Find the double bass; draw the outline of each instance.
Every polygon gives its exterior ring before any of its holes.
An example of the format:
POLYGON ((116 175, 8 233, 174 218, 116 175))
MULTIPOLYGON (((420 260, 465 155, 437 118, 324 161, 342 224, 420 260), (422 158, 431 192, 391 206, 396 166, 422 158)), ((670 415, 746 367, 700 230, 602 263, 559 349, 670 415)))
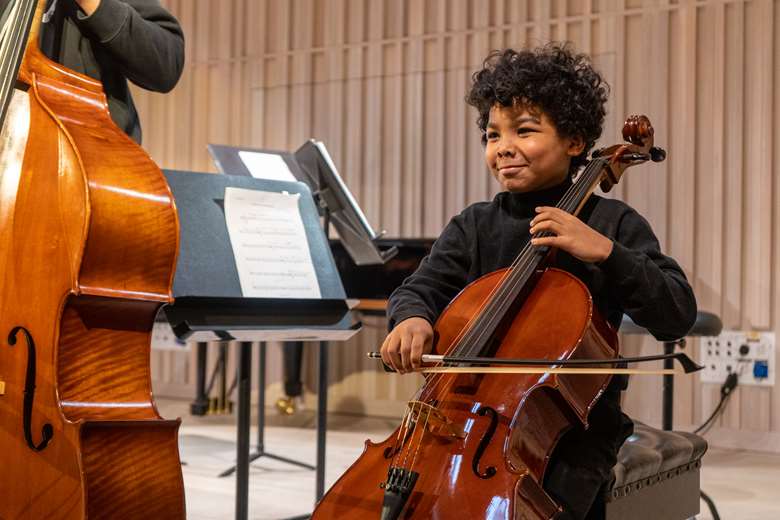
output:
MULTIPOLYGON (((486 275, 466 286, 441 314, 434 326, 434 356, 443 353, 442 362, 424 369, 427 378, 406 409, 401 426, 380 444, 367 441, 363 454, 327 492, 315 509, 312 519, 448 519, 453 518, 516 519, 551 519, 562 509, 542 488, 546 467, 559 438, 576 423, 587 427, 588 415, 608 385, 613 373, 631 370, 609 367, 619 362, 617 333, 595 308, 587 287, 576 277, 552 266, 554 249, 532 246, 529 241, 509 267, 486 275), (482 366, 486 361, 521 367, 482 366), (596 364, 596 368, 568 368, 596 364)), ((631 116, 623 128, 624 143, 594 152, 587 166, 556 206, 576 216, 597 185, 609 192, 630 165, 665 159, 665 152, 653 145, 653 128, 645 116, 631 116)))
POLYGON ((179 420, 162 420, 152 397, 150 370, 150 336, 155 315, 162 304, 172 301, 171 287, 178 249, 178 220, 172 196, 160 170, 148 155, 112 122, 101 83, 48 60, 38 49, 38 31, 46 0, 14 0, 7 18, 0 47, 0 104, 3 125, 0 137, 0 426, 0 519, 185 518, 184 490, 177 443, 179 420))

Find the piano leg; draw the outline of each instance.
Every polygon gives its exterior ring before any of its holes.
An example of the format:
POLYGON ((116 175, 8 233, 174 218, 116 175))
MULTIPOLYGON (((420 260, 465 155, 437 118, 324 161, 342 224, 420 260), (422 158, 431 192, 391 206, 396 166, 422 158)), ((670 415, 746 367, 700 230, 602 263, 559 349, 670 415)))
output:
POLYGON ((298 341, 289 341, 283 343, 283 348, 284 388, 285 396, 277 399, 276 406, 279 412, 285 415, 293 415, 296 411, 296 400, 302 396, 303 390, 303 386, 301 378, 301 374, 303 347, 303 343, 298 341))
POLYGON ((190 409, 192 415, 202 416, 207 414, 209 402, 206 392, 206 380, 207 352, 208 344, 204 342, 198 342, 196 345, 197 364, 196 369, 196 394, 195 399, 191 404, 190 409))

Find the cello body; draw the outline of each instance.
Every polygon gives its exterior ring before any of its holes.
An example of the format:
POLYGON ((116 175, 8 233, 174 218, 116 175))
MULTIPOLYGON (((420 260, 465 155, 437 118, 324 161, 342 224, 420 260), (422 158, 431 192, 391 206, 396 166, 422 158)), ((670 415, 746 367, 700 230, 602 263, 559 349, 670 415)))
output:
MULTIPOLYGON (((312 519, 345 518, 394 518, 383 514, 383 485, 393 459, 405 458, 419 475, 398 518, 417 519, 483 518, 488 519, 550 519, 560 510, 541 487, 549 457, 561 436, 576 422, 587 426, 588 413, 608 384, 611 375, 589 376, 554 374, 494 374, 488 375, 447 375, 450 380, 433 387, 426 398, 442 415, 417 421, 410 434, 402 435, 397 431, 383 442, 376 444, 367 441, 363 454, 332 487, 318 505, 312 519), (397 439, 405 438, 399 449, 397 439)), ((492 357, 498 358, 581 359, 613 358, 617 353, 617 337, 612 328, 595 312, 589 292, 580 280, 561 270, 547 269, 540 276, 505 329, 499 334, 492 357)), ((466 287, 449 305, 434 325, 436 350, 442 354, 448 350, 502 279, 505 269, 484 276, 466 287)))
MULTIPOLYGON (((148 155, 112 122, 100 83, 50 61, 37 50, 37 30, 34 23, 0 138, 0 381, 4 382, 0 404, 0 519, 185 518, 185 504, 177 440, 179 421, 161 420, 151 393, 150 338, 155 315, 163 303, 172 301, 171 288, 178 248, 178 223, 173 198, 161 172, 148 155)), ((39 21, 45 1, 39 1, 34 19, 39 21)))

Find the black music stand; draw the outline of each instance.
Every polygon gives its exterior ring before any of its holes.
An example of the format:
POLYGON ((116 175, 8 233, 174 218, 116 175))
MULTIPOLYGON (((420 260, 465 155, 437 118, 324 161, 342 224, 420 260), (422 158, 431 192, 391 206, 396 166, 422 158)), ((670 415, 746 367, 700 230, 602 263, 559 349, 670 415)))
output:
MULTIPOLYGON (((694 325, 685 337, 711 336, 718 336, 722 329, 722 322, 718 316, 709 312, 699 311, 694 325)), ((662 430, 672 431, 673 427, 673 415, 674 375, 668 374, 663 376, 662 407, 662 430)), ((620 329, 620 333, 651 335, 647 329, 637 325, 628 316, 624 314, 620 329)), ((665 354, 672 354, 678 345, 683 349, 685 345, 685 338, 681 338, 676 340, 663 342, 665 354)), ((664 369, 674 369, 672 359, 664 359, 664 369)))
MULTIPOLYGON (((380 250, 377 243, 383 233, 375 232, 339 174, 324 144, 311 138, 293 153, 282 151, 208 144, 208 149, 219 171, 224 174, 262 177, 266 173, 261 166, 253 172, 241 154, 261 154, 272 159, 281 158, 288 172, 282 171, 282 175, 290 174, 309 187, 322 217, 324 236, 329 238, 331 221, 337 231, 341 242, 354 262, 361 266, 381 264, 391 260, 399 251, 394 245, 386 250, 380 250)), ((258 448, 251 461, 264 455, 289 463, 307 467, 302 463, 266 453, 264 450, 262 428, 258 432, 258 448)), ((320 381, 327 377, 327 344, 320 343, 320 381)), ((327 409, 326 387, 318 389, 318 424, 320 423, 319 410, 327 409)), ((258 414, 260 425, 264 425, 264 391, 261 390, 258 414)), ((317 501, 324 495, 324 479, 318 475, 316 490, 317 501)), ((265 369, 265 347, 261 344, 259 364, 262 376, 265 369)), ((318 459, 317 467, 321 468, 325 463, 318 459)), ((231 470, 227 470, 223 474, 230 474, 231 470)), ((322 422, 326 420, 323 415, 322 422)))
POLYGON ((241 158, 241 153, 257 153, 281 157, 292 175, 298 180, 307 184, 325 221, 324 225, 326 237, 329 236, 329 226, 331 222, 335 228, 343 245, 357 265, 373 265, 385 263, 398 253, 396 246, 385 250, 380 250, 376 242, 385 232, 375 232, 339 174, 327 150, 322 142, 310 139, 293 153, 284 151, 260 149, 209 144, 208 149, 219 171, 224 174, 253 176, 253 173, 241 158))
POLYGON ((180 223, 180 250, 173 290, 176 301, 165 308, 165 313, 177 337, 192 341, 237 340, 240 346, 238 366, 238 403, 236 520, 248 519, 248 497, 251 367, 251 342, 273 340, 320 340, 319 379, 319 399, 317 430, 317 499, 321 498, 324 487, 325 434, 327 406, 327 340, 347 340, 358 331, 360 326, 346 304, 346 297, 325 237, 320 227, 319 215, 307 186, 303 183, 274 181, 243 177, 172 171, 164 172, 176 200, 180 223), (222 199, 227 186, 266 191, 284 191, 301 194, 299 206, 322 297, 318 299, 243 298, 225 221, 222 199))

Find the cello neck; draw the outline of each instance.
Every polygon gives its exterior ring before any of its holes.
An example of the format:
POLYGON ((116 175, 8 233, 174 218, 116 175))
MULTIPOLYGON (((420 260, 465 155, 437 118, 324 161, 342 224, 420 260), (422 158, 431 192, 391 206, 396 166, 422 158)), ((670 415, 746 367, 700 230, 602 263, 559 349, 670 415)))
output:
MULTIPOLYGON (((510 314, 510 310, 522 301, 521 295, 525 293, 536 278, 537 273, 549 257, 550 247, 534 247, 529 240, 515 259, 481 311, 471 322, 468 330, 454 346, 451 355, 464 356, 489 355, 487 351, 497 330, 505 322, 504 317, 510 314)), ((602 158, 594 158, 587 166, 577 180, 566 192, 555 207, 572 214, 577 215, 602 178, 604 167, 609 160, 602 158)), ((550 235, 546 233, 535 233, 534 237, 541 237, 550 235)))

